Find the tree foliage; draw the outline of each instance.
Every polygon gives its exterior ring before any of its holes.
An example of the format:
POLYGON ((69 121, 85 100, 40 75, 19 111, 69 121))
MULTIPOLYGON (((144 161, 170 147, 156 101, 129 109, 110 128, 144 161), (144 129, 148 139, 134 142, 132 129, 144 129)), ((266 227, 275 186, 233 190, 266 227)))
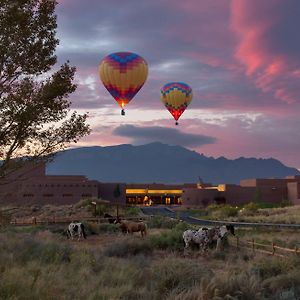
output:
POLYGON ((113 192, 113 194, 115 198, 119 198, 121 195, 120 186, 121 185, 117 184, 113 192))
POLYGON ((89 133, 89 127, 86 123, 87 114, 80 115, 75 111, 71 114, 69 95, 76 90, 76 86, 73 82, 75 71, 75 67, 70 66, 68 61, 57 69, 55 51, 59 39, 55 38, 57 26, 55 8, 57 4, 55 0, 0 0, 0 125, 0 158, 2 162, 0 166, 0 177, 5 176, 12 166, 24 162, 17 157, 25 156, 34 161, 41 159, 48 159, 53 152, 64 149, 70 142, 76 142, 82 137, 89 133))

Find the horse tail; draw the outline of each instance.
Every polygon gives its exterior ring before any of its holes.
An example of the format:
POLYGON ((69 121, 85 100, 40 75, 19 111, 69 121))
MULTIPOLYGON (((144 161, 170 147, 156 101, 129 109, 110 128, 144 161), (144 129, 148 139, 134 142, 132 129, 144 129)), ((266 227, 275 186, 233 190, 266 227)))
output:
POLYGON ((84 226, 81 222, 80 227, 81 228, 84 239, 86 239, 86 235, 84 226))

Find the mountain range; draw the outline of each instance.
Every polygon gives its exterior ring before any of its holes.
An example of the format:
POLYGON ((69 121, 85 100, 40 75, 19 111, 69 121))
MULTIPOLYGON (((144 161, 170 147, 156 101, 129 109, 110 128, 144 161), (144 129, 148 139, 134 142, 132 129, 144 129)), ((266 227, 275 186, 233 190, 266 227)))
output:
POLYGON ((241 157, 237 159, 230 160, 223 157, 216 158, 208 157, 180 146, 172 146, 156 142, 149 144, 139 146, 135 146, 127 144, 103 147, 97 146, 76 148, 67 150, 57 153, 53 161, 48 164, 46 169, 47 175, 84 175, 88 178, 104 182, 147 183, 194 183, 199 181, 200 176, 204 182, 216 184, 227 183, 239 183, 241 179, 260 178, 282 178, 292 175, 300 175, 300 173, 297 169, 288 167, 284 165, 276 159, 248 158, 241 157))

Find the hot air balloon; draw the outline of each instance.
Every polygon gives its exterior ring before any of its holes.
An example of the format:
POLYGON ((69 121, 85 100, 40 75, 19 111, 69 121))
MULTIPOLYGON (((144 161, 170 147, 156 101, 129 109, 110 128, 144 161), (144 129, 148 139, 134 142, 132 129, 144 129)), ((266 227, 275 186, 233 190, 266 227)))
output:
POLYGON ((113 97, 117 101, 121 108, 121 115, 125 115, 124 108, 137 93, 140 90, 147 78, 148 72, 148 66, 146 61, 140 56, 134 53, 128 52, 120 52, 107 55, 101 62, 99 68, 99 72, 100 78, 103 83, 105 87, 113 97))
POLYGON ((192 100, 192 90, 186 83, 178 82, 172 82, 165 85, 161 88, 161 100, 172 115, 176 121, 175 124, 178 125, 178 120, 182 114, 191 102, 192 100))

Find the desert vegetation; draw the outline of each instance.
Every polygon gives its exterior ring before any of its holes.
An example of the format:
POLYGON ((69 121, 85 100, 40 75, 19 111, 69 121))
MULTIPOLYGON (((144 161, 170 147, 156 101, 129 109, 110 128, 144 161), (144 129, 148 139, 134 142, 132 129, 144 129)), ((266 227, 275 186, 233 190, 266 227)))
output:
MULTIPOLYGON (((300 295, 300 259, 296 255, 285 258, 269 257, 243 249, 238 250, 228 246, 221 252, 216 252, 212 249, 204 257, 196 249, 188 255, 183 254, 182 232, 191 226, 183 222, 159 217, 155 217, 148 223, 149 235, 142 239, 138 234, 130 236, 123 235, 115 224, 86 224, 88 235, 87 240, 79 242, 65 239, 63 227, 34 226, 21 228, 9 227, 2 228, 0 235, 0 299, 7 299, 187 299, 272 299, 276 300, 297 299, 300 295)), ((272 230, 272 232, 264 230, 239 230, 235 233, 241 238, 255 237, 265 241, 276 239, 285 245, 296 241, 298 233, 293 231, 272 230)), ((229 237, 229 245, 234 243, 233 237, 229 237)))
MULTIPOLYGON (((242 206, 234 206, 227 204, 214 205, 210 205, 206 208, 200 209, 188 209, 190 214, 198 218, 215 220, 234 221, 238 222, 271 223, 294 224, 300 224, 300 205, 288 206, 273 205, 264 203, 251 202, 242 206)), ((181 211, 184 209, 180 209, 181 211)))

